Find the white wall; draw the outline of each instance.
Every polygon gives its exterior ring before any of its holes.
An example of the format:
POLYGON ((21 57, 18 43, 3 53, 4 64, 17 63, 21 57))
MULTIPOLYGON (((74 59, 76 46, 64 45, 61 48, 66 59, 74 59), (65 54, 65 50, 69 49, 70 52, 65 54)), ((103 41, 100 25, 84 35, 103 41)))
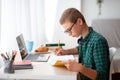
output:
POLYGON ((120 0, 103 0, 102 6, 101 11, 102 9, 101 15, 98 15, 98 7, 97 0, 82 0, 82 12, 86 19, 88 24, 91 25, 92 20, 98 18, 120 18, 120 9, 119 11, 120 0))
POLYGON ((72 7, 76 8, 80 10, 80 2, 81 4, 80 0, 75 0, 77 1, 73 0, 59 0, 58 3, 57 12, 56 16, 56 20, 53 34, 53 42, 58 42, 59 39, 61 43, 62 42, 65 43, 66 46, 63 48, 68 48, 75 47, 77 44, 77 39, 75 38, 71 38, 73 37, 68 36, 68 34, 65 34, 62 27, 60 26, 59 21, 61 15, 65 9, 72 7))

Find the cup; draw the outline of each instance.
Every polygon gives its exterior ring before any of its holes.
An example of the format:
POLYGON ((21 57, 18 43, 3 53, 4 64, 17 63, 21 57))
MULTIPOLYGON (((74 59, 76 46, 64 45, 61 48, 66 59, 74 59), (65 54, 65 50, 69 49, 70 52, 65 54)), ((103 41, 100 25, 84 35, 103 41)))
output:
POLYGON ((26 47, 28 52, 31 52, 33 48, 33 41, 26 41, 26 47))

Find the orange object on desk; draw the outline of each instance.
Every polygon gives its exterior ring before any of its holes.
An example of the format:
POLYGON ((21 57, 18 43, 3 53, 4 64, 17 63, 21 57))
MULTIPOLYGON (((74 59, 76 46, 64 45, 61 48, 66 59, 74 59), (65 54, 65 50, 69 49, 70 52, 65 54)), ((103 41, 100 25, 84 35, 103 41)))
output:
POLYGON ((48 52, 49 49, 45 46, 42 45, 36 49, 35 48, 35 52, 48 52))

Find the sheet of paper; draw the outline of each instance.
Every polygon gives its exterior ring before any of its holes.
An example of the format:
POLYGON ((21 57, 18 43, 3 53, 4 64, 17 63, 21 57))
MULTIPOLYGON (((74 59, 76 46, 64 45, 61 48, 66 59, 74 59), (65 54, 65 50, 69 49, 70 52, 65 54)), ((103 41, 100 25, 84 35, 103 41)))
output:
POLYGON ((64 66, 64 63, 63 65, 62 61, 66 61, 70 59, 73 59, 74 61, 74 56, 72 55, 64 55, 60 56, 52 55, 49 60, 48 62, 52 65, 55 66, 64 66))

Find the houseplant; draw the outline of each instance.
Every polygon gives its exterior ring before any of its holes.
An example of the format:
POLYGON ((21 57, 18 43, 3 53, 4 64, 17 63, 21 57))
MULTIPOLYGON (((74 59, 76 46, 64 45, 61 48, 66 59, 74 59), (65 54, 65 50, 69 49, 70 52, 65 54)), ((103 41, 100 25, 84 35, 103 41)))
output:
POLYGON ((97 0, 97 4, 98 4, 99 11, 98 15, 101 15, 101 9, 103 1, 104 0, 97 0))

